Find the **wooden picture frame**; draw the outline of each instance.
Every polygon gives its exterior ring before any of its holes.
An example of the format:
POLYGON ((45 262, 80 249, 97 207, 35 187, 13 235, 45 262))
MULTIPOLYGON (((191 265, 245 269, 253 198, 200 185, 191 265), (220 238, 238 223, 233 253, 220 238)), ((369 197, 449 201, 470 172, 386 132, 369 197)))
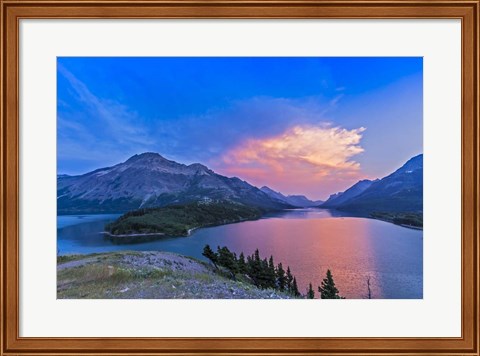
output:
POLYGON ((139 1, 107 0, 1 0, 1 101, 1 178, 0 182, 1 210, 0 285, 1 293, 0 355, 81 354, 192 355, 196 354, 223 355, 234 354, 267 355, 281 354, 288 355, 329 355, 338 354, 377 355, 382 354, 411 355, 416 354, 479 355, 479 251, 478 247, 479 161, 479 90, 479 0, 456 1, 452 0, 397 0, 385 1, 345 0, 337 1, 315 0, 143 0, 139 1), (76 338, 25 338, 19 336, 19 104, 19 19, 38 19, 62 18, 69 19, 79 18, 100 19, 133 18, 263 18, 395 19, 461 18, 462 29, 462 336, 457 338, 76 338))

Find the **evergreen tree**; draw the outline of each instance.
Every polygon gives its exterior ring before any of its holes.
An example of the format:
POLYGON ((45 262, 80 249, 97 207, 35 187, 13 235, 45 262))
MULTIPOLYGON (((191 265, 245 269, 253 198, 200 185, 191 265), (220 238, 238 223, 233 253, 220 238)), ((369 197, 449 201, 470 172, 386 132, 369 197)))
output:
POLYGON ((274 262, 273 260, 273 256, 270 256, 270 258, 268 264, 268 284, 270 288, 276 288, 276 274, 274 262))
POLYGON ((253 260, 251 256, 247 256, 246 260, 247 270, 248 272, 249 268, 253 265, 253 260))
POLYGON ((257 248, 254 253, 254 257, 253 258, 255 262, 260 262, 261 258, 260 260, 259 250, 257 248))
POLYGON ((309 283, 309 287, 307 291, 306 297, 308 298, 306 299, 314 299, 315 294, 314 293, 313 286, 312 288, 312 283, 309 283))
POLYGON ((287 266, 286 283, 286 288, 288 292, 292 293, 293 281, 293 274, 292 276, 291 271, 289 267, 290 266, 287 266))
POLYGON ((238 263, 238 267, 239 273, 244 274, 248 273, 247 272, 247 266, 243 252, 241 252, 239 256, 238 263))
POLYGON ((269 270, 268 266, 268 262, 266 258, 264 258, 261 262, 260 267, 261 265, 259 279, 259 283, 262 288, 269 288, 270 286, 269 270))
POLYGON ((286 282, 286 277, 285 272, 283 268, 282 263, 279 263, 277 269, 276 273, 277 279, 278 288, 280 291, 284 291, 285 290, 286 282))
POLYGON ((258 249, 256 249, 256 250, 252 256, 248 258, 247 259, 248 274, 249 276, 253 281, 256 286, 261 287, 262 287, 261 282, 261 273, 262 269, 261 262, 258 249))
POLYGON ((344 299, 343 297, 339 296, 339 292, 335 285, 331 272, 328 268, 326 275, 326 278, 324 278, 321 284, 322 285, 318 287, 318 292, 319 290, 320 294, 321 299, 344 299))
POLYGON ((285 271, 281 262, 275 267, 273 255, 269 259, 265 258, 262 260, 258 249, 250 256, 245 257, 243 251, 237 259, 237 254, 229 250, 226 246, 222 247, 218 246, 216 254, 209 245, 205 245, 202 255, 209 259, 219 271, 221 266, 231 274, 231 278, 236 279, 236 274, 240 273, 248 276, 255 285, 260 288, 272 288, 281 291, 287 291, 292 295, 296 297, 300 296, 296 279, 291 272, 290 267, 285 271))
POLYGON ((218 264, 218 255, 212 250, 208 244, 204 247, 202 255, 208 259, 212 262, 216 269, 218 269, 217 262, 218 264))
POLYGON ((221 248, 219 246, 217 250, 218 257, 218 261, 217 263, 221 266, 225 267, 231 274, 232 279, 236 279, 234 275, 238 272, 236 256, 225 246, 221 248))
POLYGON ((301 295, 298 289, 298 285, 297 284, 295 276, 293 279, 292 286, 292 294, 297 297, 299 297, 301 295))

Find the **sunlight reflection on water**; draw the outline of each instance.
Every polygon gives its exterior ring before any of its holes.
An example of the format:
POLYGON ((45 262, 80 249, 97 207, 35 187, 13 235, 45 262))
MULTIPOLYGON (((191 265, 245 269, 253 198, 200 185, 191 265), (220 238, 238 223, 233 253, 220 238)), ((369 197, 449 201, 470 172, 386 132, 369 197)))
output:
POLYGON ((327 268, 331 270, 340 293, 348 298, 365 298, 367 294, 367 277, 370 277, 372 296, 376 298, 423 298, 423 232, 394 225, 386 222, 358 217, 342 217, 341 214, 320 209, 297 209, 267 216, 259 220, 207 228, 197 230, 188 238, 167 238, 152 242, 130 245, 114 245, 100 234, 106 222, 111 221, 115 216, 94 217, 84 216, 85 222, 81 222, 70 216, 65 223, 65 217, 58 217, 59 221, 63 219, 58 231, 58 247, 61 254, 101 252, 119 250, 164 250, 183 254, 202 259, 201 253, 204 245, 209 244, 213 247, 225 245, 237 253, 252 254, 257 247, 263 257, 274 256, 275 263, 282 262, 285 268, 288 264, 299 282, 299 287, 303 293, 309 282, 313 283, 315 291, 325 275, 327 268))

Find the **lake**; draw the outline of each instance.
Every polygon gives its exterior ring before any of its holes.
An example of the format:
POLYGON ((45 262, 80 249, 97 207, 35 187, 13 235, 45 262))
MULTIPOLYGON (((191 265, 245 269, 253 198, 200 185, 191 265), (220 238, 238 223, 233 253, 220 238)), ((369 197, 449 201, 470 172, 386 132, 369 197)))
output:
POLYGON ((273 255, 275 264, 281 262, 286 270, 287 264, 297 279, 300 292, 304 292, 311 281, 318 297, 317 287, 325 276, 326 270, 330 269, 341 295, 350 298, 367 298, 367 278, 370 278, 372 298, 383 298, 406 299, 423 297, 423 231, 406 228, 382 221, 360 217, 349 216, 323 209, 295 209, 266 216, 259 220, 199 229, 194 231, 190 237, 165 238, 152 242, 124 245, 116 245, 102 236, 105 224, 116 218, 120 215, 98 215, 58 216, 57 221, 57 243, 58 253, 62 255, 76 253, 84 254, 122 250, 159 250, 173 252, 205 260, 201 254, 204 246, 208 243, 214 250, 218 245, 227 247, 238 254, 243 251, 245 255, 250 255, 258 248, 262 257, 273 255))

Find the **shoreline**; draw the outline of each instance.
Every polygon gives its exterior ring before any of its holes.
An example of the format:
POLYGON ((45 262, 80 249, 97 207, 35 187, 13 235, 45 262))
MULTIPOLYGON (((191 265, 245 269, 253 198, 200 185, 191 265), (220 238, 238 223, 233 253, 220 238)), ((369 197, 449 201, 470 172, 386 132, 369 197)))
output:
POLYGON ((141 233, 123 234, 118 234, 120 235, 113 234, 107 231, 103 231, 99 233, 111 237, 135 237, 154 236, 166 236, 165 233, 159 233, 161 232, 153 233, 141 233))
POLYGON ((423 225, 422 227, 410 225, 400 224, 394 224, 397 225, 408 228, 412 229, 419 230, 423 231, 423 225))
POLYGON ((340 213, 342 215, 338 216, 330 216, 333 218, 356 218, 371 219, 386 222, 394 225, 403 227, 411 229, 423 231, 423 226, 419 226, 404 224, 395 223, 392 219, 387 219, 375 216, 372 216, 371 213, 367 215, 367 213, 359 213, 355 211, 337 210, 339 209, 329 208, 317 208, 319 209, 331 211, 336 211, 340 213))
MULTIPOLYGON (((157 236, 166 237, 177 238, 186 237, 190 237, 196 230, 204 228, 220 226, 232 224, 249 221, 255 221, 261 219, 263 215, 259 217, 252 219, 246 218, 248 219, 241 219, 233 221, 225 221, 220 223, 208 224, 194 227, 187 229, 187 233, 183 235, 168 235, 164 233, 160 232, 150 233, 142 233, 122 234, 118 235, 105 231, 99 232, 102 234, 112 239, 120 238, 145 237, 153 237, 157 236)), ((141 241, 132 241, 132 243, 139 242, 143 242, 141 241)))
POLYGON ((192 232, 193 232, 198 229, 202 227, 194 227, 187 230, 187 237, 190 236, 191 236, 192 232))
POLYGON ((397 224, 390 220, 378 218, 376 217, 369 217, 367 218, 377 220, 393 224, 394 225, 399 226, 416 230, 420 230, 423 231, 423 226, 421 227, 412 225, 402 224, 397 224))

